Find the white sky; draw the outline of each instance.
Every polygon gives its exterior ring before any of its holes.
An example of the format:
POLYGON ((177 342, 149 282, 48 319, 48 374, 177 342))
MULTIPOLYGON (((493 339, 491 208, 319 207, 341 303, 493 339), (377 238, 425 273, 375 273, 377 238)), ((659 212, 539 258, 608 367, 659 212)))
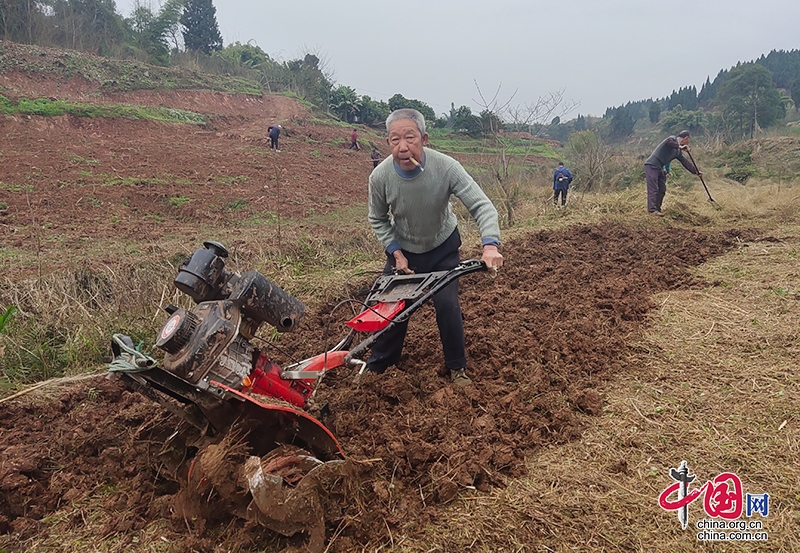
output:
MULTIPOLYGON (((383 101, 397 93, 428 103, 439 115, 450 110, 450 103, 469 106, 475 113, 481 109, 476 81, 487 99, 501 86, 499 100, 506 101, 516 91, 511 105, 523 107, 552 92, 564 89, 564 98, 581 104, 566 119, 581 114, 602 115, 607 108, 633 101, 666 96, 684 85, 700 88, 707 78, 742 61, 750 61, 770 51, 800 49, 800 0, 696 0, 680 1, 614 0, 331 0, 213 0, 224 44, 253 41, 275 60, 296 59, 309 50, 324 60, 336 83, 353 87, 359 94, 383 101)), ((129 15, 136 0, 116 0, 119 13, 129 15)), ((160 0, 138 0, 157 9, 160 0)))

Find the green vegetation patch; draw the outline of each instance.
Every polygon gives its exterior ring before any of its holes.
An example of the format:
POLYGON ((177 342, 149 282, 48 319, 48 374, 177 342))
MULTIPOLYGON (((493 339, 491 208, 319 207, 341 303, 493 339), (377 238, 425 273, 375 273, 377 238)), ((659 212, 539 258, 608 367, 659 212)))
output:
POLYGON ((744 184, 751 177, 758 175, 758 169, 755 167, 753 157, 753 144, 745 142, 720 151, 715 165, 724 169, 724 176, 739 183, 744 184))
POLYGON ((217 183, 230 185, 240 183, 246 183, 251 179, 247 176, 241 175, 236 175, 234 176, 221 176, 216 179, 217 183))
POLYGON ((33 192, 33 185, 23 185, 12 183, 7 183, 0 180, 0 190, 4 190, 10 192, 33 192))
POLYGON ((0 333, 5 332, 6 327, 17 312, 16 306, 7 306, 2 314, 0 314, 0 333))
POLYGON ((179 208, 184 205, 192 201, 192 199, 188 197, 181 195, 182 196, 170 197, 168 201, 169 206, 175 208, 179 208))
POLYGON ((227 208, 231 211, 237 211, 247 206, 248 204, 247 200, 243 199, 237 199, 227 204, 227 208))
POLYGON ((262 91, 260 84, 240 77, 204 74, 192 69, 159 67, 132 60, 120 60, 76 52, 66 51, 43 47, 7 42, 0 52, 0 72, 20 71, 26 73, 48 73, 58 75, 66 79, 73 77, 80 77, 97 84, 105 91, 114 93, 141 90, 174 89, 207 89, 234 94, 246 94, 261 95, 262 91))
POLYGON ((114 178, 108 180, 101 185, 106 186, 131 186, 144 187, 161 185, 166 183, 165 179, 157 178, 127 177, 125 178, 114 178))
POLYGON ((172 123, 178 123, 198 125, 205 125, 207 121, 206 117, 200 114, 179 109, 123 104, 98 105, 74 103, 62 100, 53 100, 45 98, 29 99, 22 98, 16 103, 0 94, 0 111, 6 114, 20 114, 44 116, 50 116, 71 115, 79 117, 100 118, 120 118, 138 120, 154 120, 172 123))

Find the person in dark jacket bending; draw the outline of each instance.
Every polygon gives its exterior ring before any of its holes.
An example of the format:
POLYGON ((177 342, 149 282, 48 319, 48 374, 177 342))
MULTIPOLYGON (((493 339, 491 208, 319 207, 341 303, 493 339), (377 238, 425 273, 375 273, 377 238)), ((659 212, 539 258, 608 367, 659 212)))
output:
POLYGON ((564 166, 563 162, 559 162, 558 167, 554 172, 554 181, 553 185, 554 193, 553 192, 554 205, 558 205, 559 196, 561 196, 561 205, 565 206, 567 199, 567 195, 569 186, 573 179, 572 173, 564 166))
POLYGON ((373 147, 370 157, 373 163, 373 168, 377 168, 383 158, 383 156, 377 148, 373 147))
POLYGON ((280 152, 278 146, 278 142, 280 134, 282 128, 281 125, 276 125, 268 127, 268 135, 270 139, 270 149, 273 150, 273 148, 276 152, 280 152))
POLYGON ((666 180, 670 161, 677 159, 687 170, 696 175, 701 176, 696 166, 684 157, 683 152, 687 151, 691 136, 687 129, 679 133, 677 137, 669 136, 659 144, 645 162, 645 172, 647 191, 647 212, 663 216, 661 209, 666 192, 666 180))

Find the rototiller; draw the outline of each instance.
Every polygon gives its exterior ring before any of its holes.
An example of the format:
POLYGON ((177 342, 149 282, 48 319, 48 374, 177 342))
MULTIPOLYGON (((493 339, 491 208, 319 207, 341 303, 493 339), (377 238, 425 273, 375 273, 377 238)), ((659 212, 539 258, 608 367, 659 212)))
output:
MULTIPOLYGON (((308 412, 320 381, 329 370, 346 368, 361 374, 367 365, 358 358, 383 332, 408 318, 440 290, 461 276, 487 268, 481 260, 465 261, 452 270, 420 274, 379 276, 367 294, 363 311, 347 322, 350 332, 332 349, 311 358, 282 367, 252 343, 257 331, 266 322, 280 332, 296 331, 305 311, 304 304, 255 270, 241 274, 227 270, 224 263, 229 254, 221 243, 208 241, 180 266, 173 285, 193 299, 197 306, 190 310, 169 305, 164 308, 170 316, 157 335, 156 346, 165 352, 162 364, 136 350, 128 336, 115 335, 112 344, 114 358, 109 371, 130 388, 152 399, 190 423, 206 436, 223 436, 237 423, 245 425, 250 453, 259 459, 283 445, 297 448, 293 456, 298 462, 318 464, 344 459, 344 454, 332 431, 308 412), (371 333, 368 337, 348 350, 358 333, 371 333)), ((253 484, 253 462, 247 477, 252 498, 264 496, 264 484, 253 484)), ((287 532, 286 526, 265 524, 277 530, 287 532)))

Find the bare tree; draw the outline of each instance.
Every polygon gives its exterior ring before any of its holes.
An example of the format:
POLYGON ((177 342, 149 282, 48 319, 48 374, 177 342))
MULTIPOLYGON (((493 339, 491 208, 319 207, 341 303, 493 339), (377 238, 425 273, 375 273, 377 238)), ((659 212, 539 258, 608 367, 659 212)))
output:
POLYGON ((613 157, 613 153, 598 134, 591 130, 576 132, 571 135, 567 146, 571 162, 576 175, 579 175, 579 183, 587 191, 600 184, 604 181, 607 162, 613 157))
POLYGON ((47 7, 34 0, 0 0, 0 38, 30 44, 34 44, 42 40, 44 34, 42 30, 45 26, 45 18, 47 7))
MULTIPOLYGON (((578 102, 564 100, 563 89, 540 97, 533 103, 514 106, 512 102, 516 94, 517 90, 505 101, 499 100, 502 83, 498 86, 492 97, 488 99, 484 96, 477 82, 474 82, 481 101, 472 100, 482 107, 483 111, 495 115, 498 120, 506 121, 506 125, 517 130, 526 129, 533 139, 534 130, 539 130, 556 117, 560 118, 578 107, 578 102)), ((498 129, 490 129, 486 139, 490 141, 494 151, 500 152, 492 155, 488 162, 490 173, 502 199, 506 214, 507 225, 512 226, 516 223, 515 210, 518 204, 521 186, 526 180, 526 165, 532 156, 534 141, 530 140, 522 154, 510 155, 511 141, 501 135, 498 129)), ((495 117, 488 117, 488 121, 495 121, 495 117)))

